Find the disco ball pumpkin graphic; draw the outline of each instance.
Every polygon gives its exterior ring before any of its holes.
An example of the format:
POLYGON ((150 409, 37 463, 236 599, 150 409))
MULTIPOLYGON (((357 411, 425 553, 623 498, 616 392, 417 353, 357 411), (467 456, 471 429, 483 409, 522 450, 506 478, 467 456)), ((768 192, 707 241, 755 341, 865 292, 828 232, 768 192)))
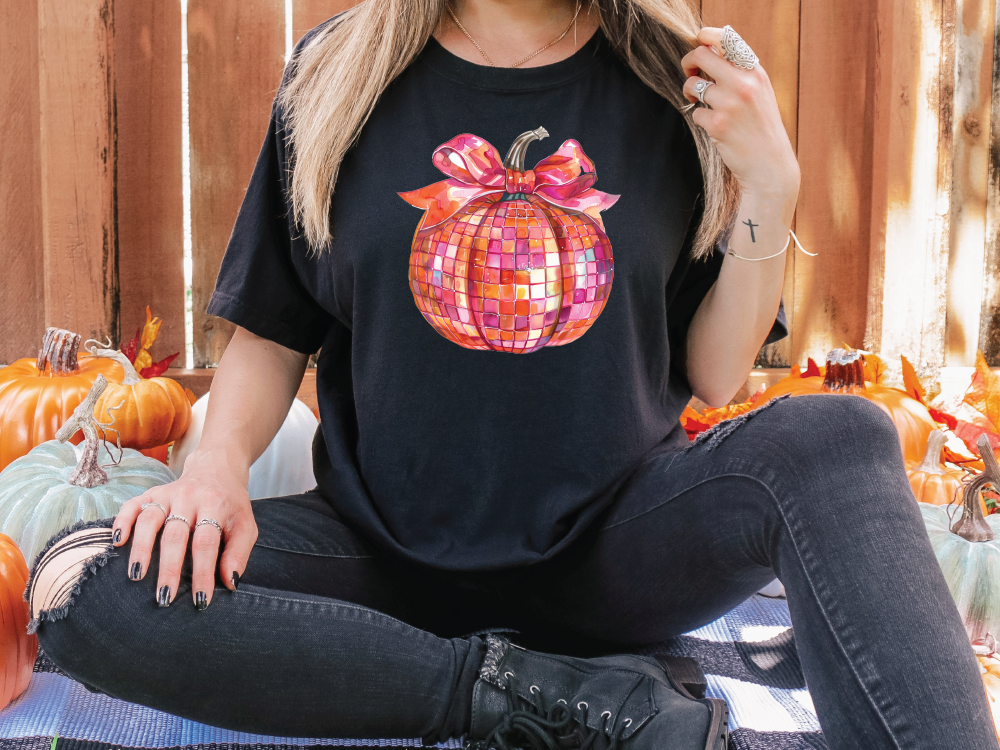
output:
POLYGON ((440 335, 466 348, 528 354, 543 347, 567 344, 582 336, 600 315, 610 294, 613 278, 613 255, 600 213, 614 204, 619 197, 594 190, 595 167, 576 140, 566 140, 558 150, 529 170, 523 169, 527 145, 548 135, 543 127, 518 136, 503 162, 493 145, 473 134, 458 135, 433 152, 432 163, 449 178, 418 190, 398 194, 410 204, 425 211, 414 235, 409 263, 409 283, 418 309, 440 335))

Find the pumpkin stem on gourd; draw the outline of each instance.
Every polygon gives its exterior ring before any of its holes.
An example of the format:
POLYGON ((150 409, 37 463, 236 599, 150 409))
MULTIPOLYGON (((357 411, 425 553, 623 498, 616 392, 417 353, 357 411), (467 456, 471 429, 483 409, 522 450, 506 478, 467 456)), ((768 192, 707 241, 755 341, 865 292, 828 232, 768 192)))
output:
POLYGON ((40 373, 48 366, 54 375, 69 375, 79 369, 78 359, 77 357, 81 336, 71 331, 54 327, 48 327, 45 332, 42 344, 36 360, 36 366, 40 373))
POLYGON ((55 438, 61 442, 66 442, 79 430, 83 431, 85 439, 84 452, 75 468, 70 474, 67 480, 70 484, 86 488, 107 484, 108 476, 99 464, 98 457, 101 442, 97 432, 98 423, 92 414, 99 398, 109 384, 103 374, 99 374, 87 396, 74 410, 73 414, 56 432, 55 438))
POLYGON ((972 478, 964 481, 963 513, 951 528, 951 532, 970 542, 981 542, 992 541, 994 537, 992 530, 986 521, 980 501, 980 492, 988 484, 993 486, 994 490, 1000 490, 1000 470, 986 434, 980 436, 977 445, 984 462, 984 471, 972 478))
POLYGON ((509 151, 503 163, 505 168, 524 172, 524 160, 527 147, 531 142, 545 138, 549 135, 543 126, 539 128, 523 133, 516 138, 509 151))
POLYGON ((124 368, 125 375, 121 385, 134 385, 142 381, 142 380, 132 363, 125 354, 118 350, 107 348, 99 348, 98 344, 102 343, 91 339, 86 342, 89 345, 88 350, 92 356, 97 357, 114 359, 124 368))
POLYGON ((935 429, 929 433, 927 449, 921 463, 912 470, 934 475, 942 475, 946 472, 941 468, 941 456, 943 448, 948 438, 942 431, 935 429))
POLYGON ((864 364, 861 352, 857 350, 848 350, 837 348, 829 352, 826 359, 826 370, 822 388, 826 391, 833 392, 861 393, 865 391, 864 364))

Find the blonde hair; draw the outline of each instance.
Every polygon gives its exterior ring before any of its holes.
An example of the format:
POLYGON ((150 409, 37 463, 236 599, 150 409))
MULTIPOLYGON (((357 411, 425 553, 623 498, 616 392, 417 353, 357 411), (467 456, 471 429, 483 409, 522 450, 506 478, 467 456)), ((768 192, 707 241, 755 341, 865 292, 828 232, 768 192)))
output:
MULTIPOLYGON (((416 58, 440 22, 448 0, 366 0, 335 18, 302 49, 278 97, 286 116, 293 155, 291 195, 294 216, 312 252, 323 252, 331 243, 330 208, 341 162, 371 114, 383 90, 416 58)), ((703 211, 691 250, 695 258, 707 255, 718 237, 727 234, 736 215, 740 196, 738 185, 704 130, 692 124, 681 89, 685 79, 680 63, 683 56, 695 46, 700 21, 687 0, 590 0, 591 11, 596 12, 602 29, 618 55, 646 85, 684 114, 697 144, 704 180, 703 211)))

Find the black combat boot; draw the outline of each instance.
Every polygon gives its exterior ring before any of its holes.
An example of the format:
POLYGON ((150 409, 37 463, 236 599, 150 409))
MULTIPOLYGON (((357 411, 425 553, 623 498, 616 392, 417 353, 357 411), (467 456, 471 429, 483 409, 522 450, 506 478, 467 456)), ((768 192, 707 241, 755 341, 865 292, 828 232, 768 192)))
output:
POLYGON ((488 650, 473 692, 471 728, 465 743, 470 750, 570 750, 726 750, 728 735, 728 708, 723 700, 694 697, 653 659, 626 655, 585 659, 544 654, 526 650, 492 634, 487 637, 488 650))

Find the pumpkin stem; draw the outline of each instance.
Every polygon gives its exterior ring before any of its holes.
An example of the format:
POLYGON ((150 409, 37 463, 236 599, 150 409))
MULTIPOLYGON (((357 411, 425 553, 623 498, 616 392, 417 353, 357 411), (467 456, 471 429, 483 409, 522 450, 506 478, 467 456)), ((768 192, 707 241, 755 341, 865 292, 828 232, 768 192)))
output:
POLYGON ((132 363, 125 354, 118 350, 107 348, 99 348, 100 342, 91 339, 86 342, 89 345, 88 350, 93 357, 110 358, 115 360, 124 368, 125 375, 121 385, 134 385, 142 380, 132 363))
POLYGON ((545 138, 550 134, 542 127, 539 128, 523 133, 517 137, 508 152, 503 164, 505 168, 524 172, 524 160, 527 147, 531 142, 545 138))
POLYGON ((942 431, 935 429, 929 433, 927 449, 921 463, 913 470, 935 475, 942 475, 945 473, 941 466, 941 456, 943 448, 948 438, 942 431))
POLYGON ((977 445, 984 462, 984 472, 964 481, 963 513, 951 528, 952 532, 970 542, 981 542, 992 541, 994 537, 992 530, 985 520, 980 501, 980 492, 987 485, 991 485, 995 491, 1000 489, 1000 469, 995 458, 986 434, 980 436, 977 445))
POLYGON ((81 335, 70 331, 54 327, 48 327, 45 332, 36 362, 37 369, 42 372, 48 364, 52 373, 56 375, 69 375, 79 369, 77 356, 81 335))
POLYGON ((56 432, 55 438, 61 442, 67 441, 79 430, 83 431, 85 438, 84 452, 75 468, 69 476, 67 481, 74 485, 87 488, 107 484, 109 478, 98 462, 100 442, 97 431, 98 424, 93 415, 96 403, 108 384, 104 375, 100 373, 85 398, 74 410, 73 414, 56 432))
POLYGON ((861 393, 865 391, 864 370, 864 365, 861 352, 857 350, 847 350, 838 348, 829 352, 826 359, 826 371, 822 390, 833 392, 861 393))

